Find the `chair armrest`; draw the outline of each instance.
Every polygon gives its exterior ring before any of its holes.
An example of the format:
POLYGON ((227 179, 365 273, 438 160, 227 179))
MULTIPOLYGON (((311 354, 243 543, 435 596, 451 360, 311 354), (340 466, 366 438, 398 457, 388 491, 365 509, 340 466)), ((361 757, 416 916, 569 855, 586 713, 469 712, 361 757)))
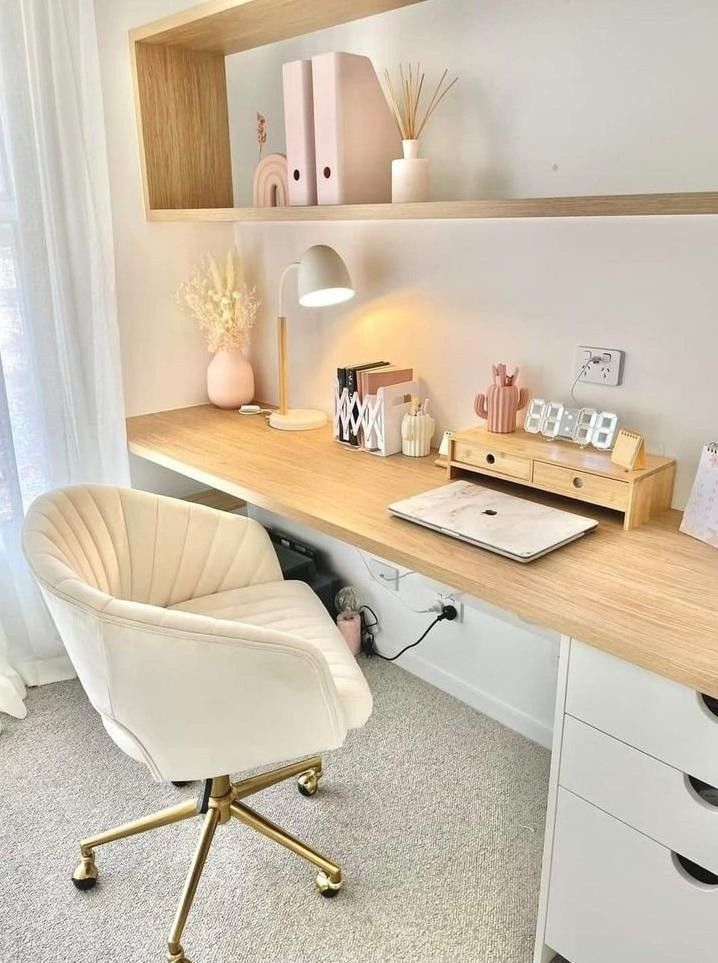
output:
POLYGON ((246 624, 112 599, 100 615, 102 643, 111 685, 113 717, 143 746, 156 778, 193 779, 240 771, 340 746, 347 734, 342 709, 329 666, 319 649, 293 635, 246 624))

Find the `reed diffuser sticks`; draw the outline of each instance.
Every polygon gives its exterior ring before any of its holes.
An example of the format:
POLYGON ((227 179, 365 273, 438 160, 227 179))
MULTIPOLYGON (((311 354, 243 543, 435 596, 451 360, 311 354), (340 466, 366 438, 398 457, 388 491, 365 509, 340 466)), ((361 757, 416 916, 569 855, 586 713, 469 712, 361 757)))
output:
POLYGON ((425 74, 421 69, 421 64, 399 65, 399 88, 397 92, 388 69, 384 73, 386 84, 385 92, 388 103, 393 113, 403 140, 418 140, 431 116, 449 91, 457 83, 458 77, 447 83, 448 69, 445 69, 426 107, 422 109, 422 95, 424 88, 425 74))

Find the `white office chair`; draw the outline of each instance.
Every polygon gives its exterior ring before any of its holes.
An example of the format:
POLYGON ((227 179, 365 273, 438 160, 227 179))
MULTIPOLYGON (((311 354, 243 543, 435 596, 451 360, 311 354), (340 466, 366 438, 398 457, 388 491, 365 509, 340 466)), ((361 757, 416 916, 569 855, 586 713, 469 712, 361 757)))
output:
POLYGON ((344 640, 317 597, 305 583, 284 581, 270 538, 256 521, 193 504, 138 491, 96 486, 57 489, 37 499, 27 513, 24 530, 24 550, 84 689, 111 737, 126 754, 146 764, 155 779, 177 782, 205 780, 199 798, 83 840, 73 880, 80 890, 93 887, 97 879, 94 850, 100 845, 204 813, 201 835, 168 940, 168 962, 189 963, 181 944, 182 933, 216 828, 233 817, 318 866, 317 887, 324 896, 336 895, 342 883, 341 868, 243 804, 243 798, 283 780, 298 776, 300 792, 313 796, 323 769, 317 752, 341 746, 348 730, 364 726, 373 706, 370 691, 344 640), (232 783, 229 774, 309 754, 315 755, 267 773, 232 783))

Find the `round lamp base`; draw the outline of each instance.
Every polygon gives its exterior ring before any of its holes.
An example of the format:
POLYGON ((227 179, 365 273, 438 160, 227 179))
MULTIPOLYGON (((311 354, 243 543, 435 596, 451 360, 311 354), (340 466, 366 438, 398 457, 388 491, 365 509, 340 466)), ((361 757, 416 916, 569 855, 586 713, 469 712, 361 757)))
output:
POLYGON ((282 430, 307 430, 323 427, 327 422, 327 415, 323 412, 317 410, 303 409, 290 409, 285 415, 277 411, 272 412, 269 419, 269 423, 271 427, 282 430))

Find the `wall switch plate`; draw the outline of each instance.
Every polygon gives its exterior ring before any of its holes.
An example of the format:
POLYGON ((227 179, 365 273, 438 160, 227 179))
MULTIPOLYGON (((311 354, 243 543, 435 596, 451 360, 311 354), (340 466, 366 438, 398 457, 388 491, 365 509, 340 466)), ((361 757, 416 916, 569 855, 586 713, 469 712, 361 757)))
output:
POLYGON ((576 354, 575 377, 578 377, 578 383, 598 384, 608 386, 618 386, 622 383, 625 352, 621 350, 589 346, 578 346, 576 354))

